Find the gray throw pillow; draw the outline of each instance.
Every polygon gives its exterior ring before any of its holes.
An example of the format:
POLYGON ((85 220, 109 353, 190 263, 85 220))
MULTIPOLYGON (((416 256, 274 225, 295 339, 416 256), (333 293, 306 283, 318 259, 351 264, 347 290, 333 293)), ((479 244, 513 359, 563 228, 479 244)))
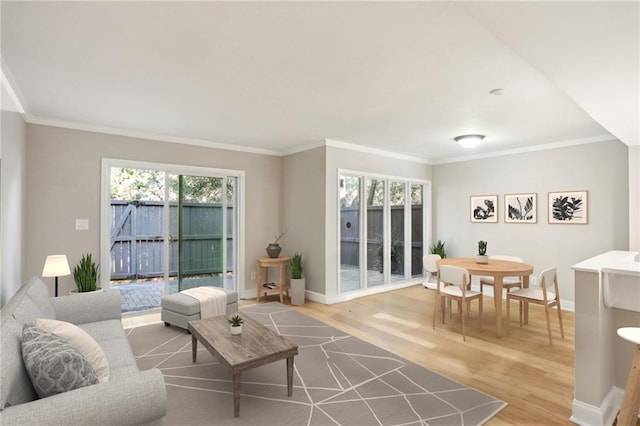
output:
POLYGON ((40 330, 32 325, 24 325, 22 333, 22 354, 25 366, 38 396, 42 398, 86 386, 98 383, 98 378, 93 368, 80 352, 72 346, 53 334, 40 330))

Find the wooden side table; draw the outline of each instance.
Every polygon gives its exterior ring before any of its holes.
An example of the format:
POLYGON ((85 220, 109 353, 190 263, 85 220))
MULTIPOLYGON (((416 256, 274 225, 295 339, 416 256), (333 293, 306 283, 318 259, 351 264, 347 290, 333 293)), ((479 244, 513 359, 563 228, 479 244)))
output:
POLYGON ((270 294, 280 294, 280 303, 284 303, 283 298, 283 293, 286 292, 287 296, 290 297, 289 290, 290 277, 288 271, 290 261, 290 257, 283 257, 271 258, 266 256, 257 258, 257 299, 259 302, 262 293, 266 296, 270 294), (275 267, 279 268, 279 282, 271 288, 264 287, 263 284, 268 283, 268 274, 269 268, 275 268, 275 267), (262 276, 262 268, 265 268, 264 282, 262 276))

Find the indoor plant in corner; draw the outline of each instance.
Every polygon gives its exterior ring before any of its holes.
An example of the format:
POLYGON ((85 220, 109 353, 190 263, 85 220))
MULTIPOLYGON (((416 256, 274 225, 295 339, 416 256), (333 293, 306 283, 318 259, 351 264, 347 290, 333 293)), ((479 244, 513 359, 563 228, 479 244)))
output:
POLYGON ((292 257, 290 262, 291 278, 291 287, 290 291, 291 303, 293 305, 300 305, 304 304, 306 283, 303 274, 302 254, 296 252, 292 257))
POLYGON ((98 274, 98 265, 94 262, 90 253, 83 255, 79 263, 74 267, 73 274, 77 289, 71 291, 71 293, 81 293, 97 291, 101 291, 101 288, 97 288, 98 274))
POLYGON ((430 253, 432 254, 436 254, 440 255, 441 259, 446 259, 445 242, 438 240, 437 243, 433 244, 430 248, 430 253))
POLYGON ((244 319, 238 315, 236 314, 227 319, 230 324, 230 331, 232 335, 238 335, 242 333, 242 324, 244 323, 244 319))
POLYGON ((486 254, 487 245, 487 241, 479 240, 478 243, 478 255, 476 258, 476 262, 482 264, 487 264, 488 262, 488 257, 486 254))

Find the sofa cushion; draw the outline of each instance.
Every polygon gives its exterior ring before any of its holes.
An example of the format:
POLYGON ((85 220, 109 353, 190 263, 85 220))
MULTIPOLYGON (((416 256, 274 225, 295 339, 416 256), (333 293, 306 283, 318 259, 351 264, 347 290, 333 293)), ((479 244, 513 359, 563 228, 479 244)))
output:
POLYGON ((43 331, 32 325, 24 325, 22 335, 22 351, 24 363, 33 385, 39 397, 44 398, 49 396, 98 383, 98 377, 91 366, 78 350, 58 337, 50 333, 43 331))
POLYGON ((19 309, 12 309, 14 317, 23 324, 31 323, 36 318, 44 318, 55 319, 55 312, 49 300, 48 290, 45 284, 37 278, 32 278, 28 284, 24 286, 23 291, 16 294, 18 299, 16 304, 19 305, 19 309))
POLYGON ((109 380, 109 365, 105 354, 96 341, 86 332, 77 326, 68 322, 39 318, 35 320, 34 325, 39 329, 55 335, 71 345, 75 348, 82 354, 92 367, 96 373, 100 382, 105 382, 109 380))

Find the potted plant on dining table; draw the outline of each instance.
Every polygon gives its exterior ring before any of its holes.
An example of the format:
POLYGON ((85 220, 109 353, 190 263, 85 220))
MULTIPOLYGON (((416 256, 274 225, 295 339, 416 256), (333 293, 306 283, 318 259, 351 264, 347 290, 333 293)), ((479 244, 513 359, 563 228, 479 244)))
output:
POLYGON ((482 240, 478 240, 478 254, 476 258, 476 262, 480 264, 487 264, 488 262, 488 256, 486 255, 487 245, 487 241, 482 240))

